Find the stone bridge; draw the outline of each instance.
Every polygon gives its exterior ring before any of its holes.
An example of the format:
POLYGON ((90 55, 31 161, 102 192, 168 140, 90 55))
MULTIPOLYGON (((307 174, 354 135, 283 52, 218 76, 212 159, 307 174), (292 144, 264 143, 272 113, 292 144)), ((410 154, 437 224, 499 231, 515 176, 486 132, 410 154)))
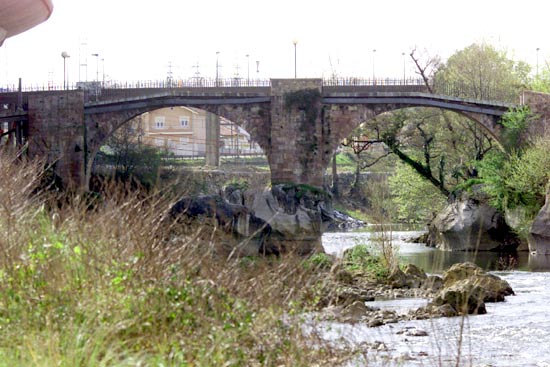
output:
MULTIPOLYGON (((358 125, 382 113, 408 107, 432 107, 455 111, 477 122, 492 136, 498 140, 501 128, 498 120, 512 105, 507 103, 491 102, 430 94, 422 85, 333 85, 320 79, 272 79, 268 86, 250 87, 208 87, 138 88, 100 89, 93 93, 78 90, 28 93, 18 98, 20 107, 17 113, 6 111, 0 113, 0 121, 15 121, 14 130, 23 131, 28 143, 29 156, 46 156, 49 162, 55 162, 56 171, 67 184, 84 188, 88 185, 93 159, 100 148, 111 134, 131 119, 143 113, 164 107, 179 106, 196 107, 229 119, 245 128, 265 152, 271 169, 271 179, 273 183, 291 182, 322 186, 324 173, 335 149, 358 125)), ((14 103, 14 94, 0 94, 0 106, 14 103)))

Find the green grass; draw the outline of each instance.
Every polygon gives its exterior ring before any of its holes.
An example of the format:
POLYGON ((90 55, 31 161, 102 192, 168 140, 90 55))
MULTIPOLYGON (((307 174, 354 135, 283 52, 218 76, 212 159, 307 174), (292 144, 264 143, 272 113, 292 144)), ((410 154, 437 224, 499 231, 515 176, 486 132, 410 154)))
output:
POLYGON ((356 273, 379 280, 385 280, 389 274, 389 270, 384 258, 380 255, 373 254, 371 248, 365 245, 357 245, 346 251, 343 260, 344 268, 352 273, 356 273))
POLYGON ((79 196, 54 197, 47 193, 37 193, 36 186, 40 180, 40 164, 23 167, 4 157, 0 157, 0 256, 0 366, 272 366, 331 366, 340 364, 351 355, 349 351, 336 349, 302 333, 300 317, 288 317, 317 309, 321 291, 327 283, 331 260, 320 256, 307 260, 290 254, 276 259, 263 258, 226 260, 211 250, 216 238, 215 232, 202 237, 197 234, 181 235, 176 225, 166 215, 171 203, 168 197, 118 190, 114 187, 93 206, 79 196))
POLYGON ((348 152, 341 152, 336 155, 337 166, 338 172, 351 172, 355 171, 356 163, 356 159, 352 153, 348 152))

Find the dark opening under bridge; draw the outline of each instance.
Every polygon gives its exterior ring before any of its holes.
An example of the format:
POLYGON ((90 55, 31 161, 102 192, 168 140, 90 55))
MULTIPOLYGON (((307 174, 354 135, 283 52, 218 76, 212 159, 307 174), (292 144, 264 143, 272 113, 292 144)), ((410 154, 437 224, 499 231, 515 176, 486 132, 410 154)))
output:
POLYGON ((164 107, 183 106, 196 107, 226 118, 244 127, 265 152, 271 169, 272 183, 287 182, 304 183, 321 187, 323 183, 323 174, 335 149, 360 124, 382 113, 408 107, 425 107, 440 108, 457 112, 477 122, 492 136, 498 140, 501 131, 500 118, 513 104, 505 102, 453 96, 450 90, 447 95, 429 93, 426 87, 417 82, 362 81, 355 79, 324 81, 320 79, 272 79, 267 83, 251 86, 232 83, 228 86, 220 81, 211 84, 151 86, 145 83, 127 87, 96 88, 89 90, 50 91, 15 93, 0 93, 0 106, 6 107, 0 114, 0 121, 10 121, 20 142, 27 141, 29 156, 45 156, 49 162, 55 162, 56 171, 67 184, 87 188, 93 160, 99 149, 113 132, 133 118, 143 113, 164 107))

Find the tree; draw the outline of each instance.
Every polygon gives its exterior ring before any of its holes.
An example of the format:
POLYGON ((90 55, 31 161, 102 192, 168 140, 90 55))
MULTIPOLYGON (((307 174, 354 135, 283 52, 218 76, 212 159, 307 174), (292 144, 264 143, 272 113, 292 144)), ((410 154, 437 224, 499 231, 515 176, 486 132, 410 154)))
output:
POLYGON ((388 182, 391 192, 392 201, 396 204, 397 210, 397 218, 400 222, 415 223, 424 223, 430 220, 444 207, 446 197, 429 182, 422 177, 408 165, 401 163, 396 166, 395 174, 389 177, 388 182))
MULTIPOLYGON (((461 115, 447 111, 413 108, 391 113, 376 120, 384 120, 383 140, 392 152, 419 174, 440 190, 441 194, 448 195, 456 185, 477 175, 477 163, 495 146, 486 131, 476 123, 461 115)), ((527 83, 529 68, 527 64, 508 59, 505 53, 485 44, 474 44, 451 56, 444 65, 436 56, 423 60, 416 55, 415 49, 409 55, 417 67, 418 73, 424 81, 427 88, 431 93, 441 93, 460 92, 462 97, 503 99, 511 94, 518 96, 520 87, 527 83)))
POLYGON ((357 128, 355 129, 350 137, 344 140, 345 141, 341 144, 352 149, 355 156, 355 176, 351 190, 352 195, 356 195, 360 193, 360 175, 361 171, 373 166, 385 157, 392 153, 387 151, 378 154, 374 157, 368 156, 365 154, 374 144, 383 142, 382 141, 379 136, 371 136, 368 128, 366 124, 362 124, 357 128))
POLYGON ((161 155, 157 148, 145 145, 141 141, 141 132, 138 123, 127 123, 112 134, 107 142, 105 151, 109 162, 113 167, 115 176, 122 181, 129 181, 136 178, 140 183, 148 187, 154 186, 157 182, 158 174, 162 164, 161 155))
MULTIPOLYGON (((479 162, 497 146, 482 126, 466 117, 457 113, 440 109, 420 108, 408 108, 382 114, 362 125, 362 130, 353 136, 368 136, 363 141, 370 144, 374 141, 381 141, 386 145, 389 151, 440 192, 444 196, 449 196, 458 185, 478 176, 479 162)), ((419 56, 415 50, 411 51, 410 56, 414 63, 429 92, 472 98, 493 98, 504 101, 512 95, 516 101, 519 94, 519 89, 527 83, 529 68, 527 64, 509 59, 504 51, 498 51, 494 47, 484 44, 474 44, 452 55, 445 64, 437 57, 419 56)), ((356 154, 364 154, 364 149, 358 149, 356 154)), ((358 165, 356 175, 362 167, 358 165)), ((353 138, 356 142, 362 140, 353 138)))
POLYGON ((518 100, 519 92, 529 84, 529 75, 531 68, 527 63, 510 59, 504 50, 498 50, 491 45, 484 43, 475 43, 453 54, 434 74, 434 91, 444 93, 450 93, 459 97, 514 102, 518 100))
POLYGON ((529 88, 534 91, 544 93, 550 93, 550 64, 546 61, 544 66, 543 66, 541 71, 534 76, 530 83, 529 88))

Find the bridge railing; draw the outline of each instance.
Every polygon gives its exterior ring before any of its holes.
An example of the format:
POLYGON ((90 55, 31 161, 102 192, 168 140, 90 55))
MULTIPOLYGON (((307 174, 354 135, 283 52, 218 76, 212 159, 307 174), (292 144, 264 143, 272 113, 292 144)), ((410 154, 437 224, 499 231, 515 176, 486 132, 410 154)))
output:
POLYGON ((480 85, 458 81, 451 82, 437 79, 431 83, 433 91, 437 94, 466 99, 470 99, 480 101, 484 101, 497 102, 509 104, 519 104, 520 88, 503 88, 493 83, 484 83, 480 85))
POLYGON ((424 85, 423 80, 419 78, 408 78, 404 79, 394 78, 368 78, 346 77, 342 77, 338 78, 331 78, 323 80, 323 86, 337 86, 335 87, 342 86, 419 86, 424 85))
POLYGON ((198 78, 192 78, 188 79, 156 80, 136 81, 122 82, 116 81, 104 82, 101 86, 105 89, 111 89, 154 88, 162 88, 166 89, 175 88, 217 88, 254 87, 268 87, 271 85, 269 79, 252 79, 240 78, 220 79, 198 78))
MULTIPOLYGON (((146 80, 136 81, 95 81, 74 83, 66 88, 70 90, 84 90, 88 101, 108 99, 120 95, 120 90, 126 90, 129 96, 135 96, 138 90, 189 88, 228 88, 271 87, 271 79, 225 78, 189 78, 187 79, 146 80)), ((437 79, 431 81, 431 87, 436 94, 459 98, 506 103, 519 103, 519 88, 504 89, 492 84, 475 85, 475 83, 453 82, 437 79)), ((396 90, 400 87, 424 87, 424 81, 419 78, 408 78, 404 79, 392 78, 373 78, 341 77, 323 79, 323 87, 340 87, 369 86, 375 89, 379 87, 384 88, 391 87, 396 90)), ((45 85, 33 84, 22 85, 22 92, 61 91, 65 88, 61 85, 54 85, 50 83, 45 85)), ((18 86, 9 85, 0 88, 0 93, 7 94, 18 91, 18 86)))

